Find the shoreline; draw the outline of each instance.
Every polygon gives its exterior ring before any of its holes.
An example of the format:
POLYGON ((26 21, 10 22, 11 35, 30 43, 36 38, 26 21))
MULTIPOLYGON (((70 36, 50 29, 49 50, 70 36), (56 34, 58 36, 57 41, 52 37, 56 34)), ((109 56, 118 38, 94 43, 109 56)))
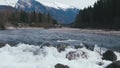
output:
POLYGON ((71 28, 67 27, 57 28, 51 28, 37 27, 16 27, 18 28, 12 27, 6 27, 8 28, 4 30, 13 30, 26 29, 43 29, 48 30, 57 31, 60 32, 58 31, 67 32, 71 31, 69 32, 73 31, 74 33, 74 31, 86 33, 99 34, 112 35, 116 35, 120 36, 120 30, 113 30, 99 29, 83 29, 79 28, 81 29, 77 28, 71 28))
POLYGON ((62 28, 52 28, 48 29, 51 30, 55 31, 53 30, 60 32, 58 31, 70 32, 68 31, 72 32, 70 31, 75 32, 86 33, 99 34, 112 35, 116 35, 120 36, 120 31, 113 30, 109 30, 95 29, 84 29, 72 28, 68 28, 64 27, 62 28))

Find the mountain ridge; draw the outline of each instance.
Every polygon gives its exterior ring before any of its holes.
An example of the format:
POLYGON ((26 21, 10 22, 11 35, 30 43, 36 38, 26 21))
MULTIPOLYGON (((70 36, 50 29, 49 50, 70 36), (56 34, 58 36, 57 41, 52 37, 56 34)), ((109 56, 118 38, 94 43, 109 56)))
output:
MULTIPOLYGON (((60 23, 63 24, 70 24, 75 20, 77 13, 78 15, 79 9, 76 8, 72 6, 73 7, 70 6, 58 3, 51 4, 53 5, 51 7, 50 4, 48 6, 46 2, 46 5, 44 1, 44 4, 43 2, 39 2, 35 0, 18 0, 16 3, 16 5, 15 2, 14 3, 15 4, 14 6, 15 8, 20 10, 31 11, 40 12, 44 14, 49 14, 60 23)), ((5 0, 7 4, 7 1, 10 2, 7 0, 5 0)), ((12 1, 13 1, 15 0, 12 0, 10 3, 12 3, 12 1)))

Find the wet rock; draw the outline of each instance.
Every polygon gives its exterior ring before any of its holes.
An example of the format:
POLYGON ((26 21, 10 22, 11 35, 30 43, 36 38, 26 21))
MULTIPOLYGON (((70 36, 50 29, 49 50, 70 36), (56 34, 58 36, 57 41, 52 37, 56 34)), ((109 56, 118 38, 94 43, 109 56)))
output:
POLYGON ((107 51, 104 53, 103 54, 102 60, 103 58, 103 60, 116 61, 117 59, 117 57, 113 51, 109 50, 107 51))
POLYGON ((105 68, 120 68, 120 61, 116 61, 112 63, 105 68))
POLYGON ((79 45, 73 47, 76 49, 83 48, 85 46, 79 46, 81 45, 77 46, 79 45))
POLYGON ((101 66, 105 63, 103 62, 98 62, 97 64, 100 66, 101 66))
POLYGON ((4 45, 8 44, 12 47, 13 46, 15 46, 19 43, 11 42, 1 42, 0 40, 0 48, 6 46, 4 45))
POLYGON ((0 48, 5 46, 5 43, 0 43, 0 48))
POLYGON ((84 59, 82 58, 86 58, 87 60, 88 56, 87 53, 79 50, 80 51, 70 51, 67 55, 66 53, 66 58, 70 60, 75 60, 80 58, 84 59))
POLYGON ((89 50, 94 51, 94 45, 86 43, 83 43, 84 47, 89 50))
POLYGON ((68 46, 66 45, 61 45, 57 46, 58 53, 59 52, 65 51, 65 48, 68 46))
POLYGON ((55 68, 69 68, 69 66, 58 63, 58 64, 55 65, 55 68))
POLYGON ((39 48, 42 48, 46 46, 47 47, 51 47, 53 46, 49 43, 44 43, 40 45, 43 45, 39 48))

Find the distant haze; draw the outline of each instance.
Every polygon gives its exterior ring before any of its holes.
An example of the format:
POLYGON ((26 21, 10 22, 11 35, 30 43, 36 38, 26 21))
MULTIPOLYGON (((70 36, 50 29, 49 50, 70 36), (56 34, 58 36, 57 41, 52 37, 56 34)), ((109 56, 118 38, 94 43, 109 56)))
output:
POLYGON ((43 2, 56 2, 68 5, 72 5, 73 6, 81 9, 85 7, 87 7, 94 4, 97 0, 36 0, 40 2, 42 1, 43 2))

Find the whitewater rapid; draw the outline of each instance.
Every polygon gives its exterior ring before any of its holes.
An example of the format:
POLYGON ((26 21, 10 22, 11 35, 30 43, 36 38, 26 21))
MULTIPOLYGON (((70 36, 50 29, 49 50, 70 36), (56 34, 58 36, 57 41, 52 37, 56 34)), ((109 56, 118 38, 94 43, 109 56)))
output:
MULTIPOLYGON (((110 61, 108 61, 102 60, 100 54, 95 50, 99 50, 99 47, 95 47, 94 50, 94 51, 89 50, 85 48, 83 48, 75 49, 71 47, 67 47, 64 52, 59 52, 58 53, 57 48, 50 46, 52 47, 46 47, 46 46, 41 48, 41 46, 37 46, 33 45, 25 44, 20 43, 20 44, 11 47, 9 44, 6 44, 4 47, 0 48, 0 68, 54 68, 54 67, 57 63, 61 63, 62 64, 67 65, 71 68, 103 68, 112 62, 110 61), (66 54, 71 51, 78 51, 81 50, 87 53, 88 57, 87 59, 81 58, 73 60, 69 60, 66 58, 66 54), (101 66, 98 65, 99 62, 103 62, 104 64, 101 66)), ((119 61, 120 58, 120 54, 116 52, 115 52, 118 58, 119 61)))

